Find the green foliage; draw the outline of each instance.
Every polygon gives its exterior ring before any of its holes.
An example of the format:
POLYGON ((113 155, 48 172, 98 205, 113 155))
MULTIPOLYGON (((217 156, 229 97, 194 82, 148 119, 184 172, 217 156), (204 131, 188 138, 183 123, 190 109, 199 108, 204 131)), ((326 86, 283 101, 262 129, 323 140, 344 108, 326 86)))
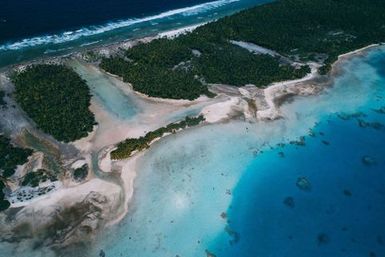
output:
POLYGON ((160 39, 128 49, 124 57, 114 57, 102 60, 101 67, 107 71, 123 77, 124 81, 132 83, 135 90, 154 96, 172 98, 194 99, 202 94, 210 94, 205 83, 221 83, 240 86, 250 83, 260 87, 265 86, 273 82, 303 77, 310 69, 305 66, 296 70, 292 66, 280 64, 274 57, 261 55, 257 56, 237 46, 229 44, 229 40, 235 40, 249 42, 274 50, 287 57, 305 62, 310 61, 324 61, 324 65, 320 70, 320 74, 326 74, 339 55, 370 44, 385 41, 385 0, 280 0, 275 2, 256 7, 199 27, 191 33, 180 36, 175 39, 160 39), (200 51, 200 55, 194 55, 193 50, 200 51))
POLYGON ((27 162, 28 158, 32 153, 33 151, 29 149, 24 149, 12 146, 9 139, 1 135, 0 136, 0 166, 1 176, 4 177, 9 177, 13 175, 15 171, 17 165, 21 165, 27 162))
POLYGON ((74 170, 73 174, 73 178, 77 181, 81 181, 85 179, 87 177, 88 173, 88 166, 89 165, 85 164, 83 166, 74 170))
POLYGON ((308 71, 304 65, 304 68, 298 69, 288 65, 281 65, 277 59, 275 59, 268 55, 258 55, 252 54, 247 50, 231 44, 229 43, 223 43, 211 49, 211 51, 205 51, 200 58, 194 58, 194 66, 196 69, 197 73, 207 81, 211 83, 226 84, 237 86, 242 86, 246 84, 253 84, 258 87, 265 86, 275 81, 294 79, 305 76, 308 71))
POLYGON ((148 43, 140 44, 133 48, 128 49, 125 54, 127 58, 131 60, 135 63, 141 63, 151 65, 164 66, 167 68, 172 68, 176 65, 193 57, 193 53, 191 51, 188 46, 179 40, 172 40, 164 38, 153 40, 149 45, 148 43))
POLYGON ((320 54, 326 54, 324 73, 328 72, 330 66, 337 58, 341 54, 375 43, 383 42, 385 38, 385 2, 381 0, 280 0, 244 11, 199 28, 193 33, 199 36, 208 37, 218 36, 222 39, 228 39, 246 41, 277 51, 286 56, 299 57, 302 61, 313 60, 320 54))
POLYGON ((193 57, 192 51, 183 44, 173 40, 163 39, 157 39, 148 44, 141 44, 133 48, 127 50, 125 54, 125 58, 120 57, 104 58, 100 65, 106 71, 113 73, 122 77, 124 81, 132 83, 134 90, 141 92, 150 96, 157 97, 177 99, 194 99, 198 97, 202 94, 211 95, 206 86, 194 77, 194 73, 184 65, 193 57))
POLYGON ((43 169, 39 169, 39 170, 32 172, 27 173, 24 177, 22 182, 21 183, 22 186, 28 186, 35 187, 39 186, 40 183, 45 182, 48 180, 49 180, 52 182, 57 180, 56 176, 51 174, 51 173, 43 169))
POLYGON ((0 135, 0 211, 8 209, 10 205, 9 201, 4 199, 5 196, 3 190, 6 186, 5 182, 8 177, 12 176, 15 172, 17 165, 21 165, 28 161, 28 157, 32 154, 32 150, 15 147, 10 143, 10 140, 2 135, 0 135))
POLYGON ((258 86, 264 86, 274 81, 298 78, 302 76, 307 72, 298 73, 293 67, 286 65, 281 65, 278 60, 270 56, 257 56, 244 49, 224 41, 217 41, 211 37, 206 38, 192 34, 187 34, 174 39, 158 39, 146 44, 141 44, 127 50, 124 57, 104 58, 99 66, 109 72, 121 76, 125 82, 130 82, 135 90, 156 97, 193 100, 203 94, 211 97, 213 94, 209 92, 206 83, 222 83, 240 86, 250 83, 254 83, 258 86))
POLYGON ((100 60, 101 58, 101 56, 97 53, 93 51, 86 51, 88 52, 84 53, 83 58, 88 61, 90 62, 94 62, 100 60))
POLYGON ((6 104, 5 100, 4 102, 5 92, 1 90, 0 91, 0 107, 3 106, 7 105, 6 104))
POLYGON ((95 123, 94 117, 89 108, 91 97, 88 86, 74 71, 62 65, 35 65, 29 67, 24 71, 14 75, 12 79, 16 87, 16 99, 26 113, 33 119, 40 129, 56 138, 57 140, 67 142, 76 140, 86 136, 92 130, 95 123))
POLYGON ((9 208, 10 206, 10 202, 6 200, 0 200, 0 212, 5 210, 9 208))
POLYGON ((10 202, 6 200, 4 200, 4 195, 5 197, 3 190, 5 188, 5 184, 0 180, 0 212, 5 210, 9 208, 10 206, 10 202))
POLYGON ((174 133, 179 129, 183 129, 187 127, 190 127, 198 125, 204 121, 204 117, 201 115, 197 117, 186 117, 183 121, 176 123, 172 123, 164 127, 158 129, 154 131, 148 132, 144 137, 136 138, 131 138, 124 140, 126 141, 121 142, 117 145, 117 149, 111 152, 111 158, 115 160, 124 159, 130 157, 134 151, 141 151, 149 147, 149 144, 155 139, 161 137, 166 133, 174 133))

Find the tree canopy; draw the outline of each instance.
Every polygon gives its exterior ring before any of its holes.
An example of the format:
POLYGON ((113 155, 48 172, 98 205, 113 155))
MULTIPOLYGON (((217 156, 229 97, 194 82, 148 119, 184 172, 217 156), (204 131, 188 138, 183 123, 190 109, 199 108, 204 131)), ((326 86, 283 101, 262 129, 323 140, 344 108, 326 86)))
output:
POLYGON ((280 0, 243 11, 198 28, 194 32, 197 36, 236 40, 250 42, 276 51, 291 58, 298 58, 302 61, 312 60, 317 62, 319 57, 324 56, 325 66, 322 71, 328 71, 332 63, 336 61, 338 55, 375 43, 385 42, 385 1, 379 0, 280 0))
POLYGON ((254 84, 260 88, 273 82, 303 77, 310 70, 308 66, 294 67, 270 55, 256 55, 243 48, 231 44, 230 40, 249 42, 275 51, 293 61, 305 62, 310 61, 316 61, 324 64, 320 71, 325 74, 339 55, 370 44, 385 41, 385 2, 380 0, 281 0, 246 10, 200 27, 192 32, 173 39, 162 38, 128 49, 123 55, 103 59, 100 66, 108 72, 121 76, 124 81, 131 83, 136 90, 151 96, 181 99, 194 99, 202 94, 211 95, 207 88, 207 83, 219 83, 240 86, 247 84, 254 84))
POLYGON ((68 142, 76 140, 86 136, 91 132, 95 123, 94 115, 89 111, 91 96, 86 82, 80 78, 78 74, 71 69, 63 65, 50 65, 42 64, 27 67, 24 71, 14 75, 12 79, 16 89, 16 99, 22 108, 37 125, 41 129, 45 132, 51 135, 60 141, 68 142))
POLYGON ((149 132, 144 136, 137 138, 130 138, 118 144, 116 149, 111 152, 111 158, 115 160, 123 159, 127 158, 131 156, 133 152, 137 151, 141 151, 149 147, 150 143, 157 138, 161 137, 166 133, 171 133, 175 132, 180 129, 183 129, 187 127, 197 126, 206 119, 202 115, 195 117, 187 117, 183 120, 177 123, 172 123, 164 127, 149 132))
POLYGON ((27 158, 31 155, 33 151, 29 149, 25 149, 17 147, 15 147, 11 144, 9 139, 2 135, 0 135, 0 165, 1 177, 5 177, 5 178, 9 177, 13 175, 17 166, 23 164, 27 162, 27 158))
POLYGON ((12 176, 15 172, 16 167, 23 164, 27 162, 28 158, 32 153, 32 150, 28 149, 19 148, 12 145, 9 139, 2 135, 0 135, 0 211, 2 211, 9 208, 10 202, 4 199, 5 195, 3 191, 6 186, 5 182, 8 177, 12 176))

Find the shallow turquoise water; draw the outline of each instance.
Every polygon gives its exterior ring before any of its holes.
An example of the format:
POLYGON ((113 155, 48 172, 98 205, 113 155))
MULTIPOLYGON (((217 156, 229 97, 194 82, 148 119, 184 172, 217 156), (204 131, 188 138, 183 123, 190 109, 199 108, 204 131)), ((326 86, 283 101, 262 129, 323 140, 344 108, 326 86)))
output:
MULTIPOLYGON (((283 109, 285 119, 264 123, 233 122, 196 128, 166 138, 154 144, 148 152, 139 168, 138 177, 135 183, 135 195, 128 214, 121 223, 102 232, 90 251, 78 251, 70 256, 98 256, 102 248, 107 256, 144 257, 185 257, 206 256, 207 251, 219 257, 235 256, 290 257, 314 256, 383 257, 385 252, 385 123, 385 47, 373 50, 369 54, 345 62, 333 86, 319 96, 298 98, 283 109), (307 191, 296 186, 297 179, 303 177, 311 184, 307 191), (290 141, 297 141, 304 136, 304 147, 290 141)), ((134 108, 127 118, 135 114, 135 104, 130 97, 115 101, 122 92, 104 92, 105 88, 96 87, 91 90, 107 106, 112 102, 109 111, 122 115, 120 110, 127 100, 127 107, 134 108)), ((16 256, 48 256, 47 249, 23 250, 24 245, 20 244, 18 252, 13 252, 12 245, 1 244, 1 253, 16 256)), ((99 85, 105 85, 107 78, 92 78, 88 80, 104 81, 99 85)))
MULTIPOLYGON (((223 234, 211 248, 218 256, 369 256, 374 253, 378 256, 384 256, 385 221, 383 218, 385 214, 385 175, 384 170, 385 134, 383 129, 363 128, 359 127, 355 118, 347 121, 331 116, 328 121, 323 122, 314 129, 315 137, 306 137, 306 146, 287 146, 264 153, 250 164, 236 187, 233 200, 228 211, 228 226, 240 236, 239 240, 228 234, 223 234), (306 192, 295 185, 299 177, 306 177, 311 184, 311 190, 306 192), (289 197, 293 199, 292 207, 283 202, 289 197), (370 158, 375 163, 369 164, 364 162, 362 158, 370 158), (325 237, 325 243, 320 237, 325 237)), ((385 123, 385 117, 373 115, 375 121, 385 123)))
POLYGON ((92 94, 103 107, 107 111, 119 119, 127 120, 131 119, 140 112, 140 108, 135 97, 125 92, 116 85, 117 80, 108 76, 99 70, 87 66, 76 61, 73 61, 71 64, 77 73, 86 81, 90 88, 92 94))
MULTIPOLYGON (((318 123, 312 130, 312 134, 305 137, 305 146, 289 145, 278 147, 259 156, 249 164, 234 191, 234 196, 228 211, 228 226, 237 234, 222 233, 209 248, 219 256, 377 256, 385 256, 385 222, 383 218, 385 214, 385 115, 379 110, 385 106, 385 84, 384 67, 385 55, 383 50, 374 50, 366 58, 356 58, 344 67, 344 74, 335 81, 335 88, 319 100, 324 110, 317 110, 319 118, 318 123), (311 185, 311 191, 302 190, 296 185, 297 179, 305 176, 311 185), (284 203, 289 196, 292 201, 284 203)), ((293 107, 307 107, 306 112, 314 107, 308 107, 309 101, 297 102, 293 107)), ((299 115, 305 116, 302 110, 299 115)))
POLYGON ((240 122, 202 127, 171 136, 155 144, 146 155, 135 184, 135 196, 128 216, 119 225, 104 233, 94 248, 94 255, 103 249, 107 256, 145 257, 150 256, 205 256, 206 250, 220 256, 384 256, 385 250, 385 186, 385 127, 385 115, 375 111, 385 106, 384 73, 385 47, 370 52, 368 56, 355 58, 344 64, 341 74, 335 79, 334 86, 320 96, 301 98, 285 106, 284 119, 267 123, 251 124, 240 122), (297 179, 303 177, 310 183, 310 190, 302 190, 296 185, 297 179), (300 146, 289 141, 297 140, 305 135, 305 146, 300 146), (292 201, 283 201, 290 196, 292 201), (286 146, 277 146, 280 142, 286 146))

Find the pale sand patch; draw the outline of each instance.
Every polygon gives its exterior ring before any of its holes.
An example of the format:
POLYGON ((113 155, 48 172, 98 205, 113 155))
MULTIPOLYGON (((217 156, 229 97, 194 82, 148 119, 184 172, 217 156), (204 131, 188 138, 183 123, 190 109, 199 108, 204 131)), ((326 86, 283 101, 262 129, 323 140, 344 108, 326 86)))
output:
POLYGON ((338 61, 332 65, 334 66, 342 59, 347 58, 345 57, 350 57, 355 55, 364 53, 365 51, 370 49, 373 48, 380 46, 382 44, 372 44, 365 47, 349 52, 338 56, 338 61))
POLYGON ((301 79, 285 81, 274 83, 269 86, 263 90, 264 99, 267 104, 267 108, 262 110, 258 110, 256 114, 258 119, 263 120, 273 120, 281 117, 281 114, 279 110, 279 106, 275 105, 275 100, 279 97, 289 94, 302 95, 307 95, 312 94, 313 91, 308 89, 312 88, 307 85, 300 88, 297 85, 304 82, 312 80, 317 77, 318 73, 318 69, 320 65, 316 63, 308 63, 311 69, 311 72, 301 79))
POLYGON ((84 65, 89 72, 102 73, 106 76, 109 76, 109 87, 116 87, 125 94, 133 99, 133 103, 138 108, 138 113, 130 119, 122 119, 117 117, 105 109, 102 103, 96 97, 92 97, 90 109, 94 114, 98 125, 94 127, 93 132, 87 137, 77 141, 72 144, 84 154, 93 152, 97 152, 104 148, 118 143, 128 138, 136 138, 144 135, 148 132, 169 124, 169 120, 175 115, 184 111, 188 112, 189 108, 201 108, 223 100, 219 97, 215 98, 210 98, 202 96, 192 101, 186 100, 165 99, 149 97, 133 90, 130 84, 122 82, 119 78, 110 76, 93 65, 84 63, 80 61, 76 65, 84 65))
POLYGON ((246 111, 245 106, 247 109, 247 103, 239 97, 231 97, 226 101, 217 103, 210 105, 206 107, 202 110, 201 114, 203 114, 205 118, 205 121, 209 123, 217 123, 226 120, 230 119, 232 115, 235 111, 239 112, 246 113, 246 111))
POLYGON ((74 162, 71 166, 71 168, 76 169, 83 167, 86 163, 87 165, 87 161, 85 160, 78 160, 74 162))
MULTIPOLYGON (((242 110, 246 113, 251 111, 245 107, 243 98, 248 98, 253 95, 241 90, 241 97, 226 97, 211 99, 201 97, 195 101, 152 98, 134 91, 126 84, 117 79, 115 85, 128 93, 136 95, 142 110, 134 120, 128 121, 119 120, 106 111, 100 104, 93 99, 91 108, 99 124, 88 137, 73 143, 82 153, 88 155, 94 151, 98 151, 106 147, 108 153, 113 145, 129 137, 138 137, 143 135, 147 132, 166 125, 167 117, 184 107, 199 104, 207 104, 202 111, 209 123, 219 122, 229 118, 234 110, 242 110)), ((133 185, 137 172, 137 162, 145 153, 141 152, 124 161, 114 162, 110 160, 109 154, 101 157, 99 163, 101 169, 107 173, 116 167, 120 169, 124 192, 124 203, 121 202, 121 186, 97 178, 93 178, 82 184, 74 186, 65 185, 56 191, 38 198, 28 203, 24 211, 53 213, 57 207, 70 206, 85 199, 92 191, 108 197, 108 203, 105 207, 111 211, 105 213, 118 215, 118 219, 112 220, 111 224, 118 222, 127 214, 128 204, 132 198, 134 189, 133 185)), ((311 73, 299 80, 275 83, 263 90, 263 95, 267 108, 255 111, 259 120, 280 118, 279 106, 274 102, 277 98, 289 93, 300 95, 307 95, 315 92, 310 85, 297 88, 297 84, 311 80, 317 76, 315 63, 311 68, 311 73)), ((368 48, 376 46, 372 45, 340 56, 339 60, 359 53, 368 48)), ((173 37, 185 32, 181 29, 161 34, 159 36, 173 37)), ((125 47, 132 47, 133 43, 125 42, 125 47)), ((110 220, 115 218, 111 214, 110 220)))
POLYGON ((114 162, 114 166, 120 167, 121 171, 121 178, 122 178, 125 195, 124 201, 122 204, 123 209, 120 215, 119 215, 113 220, 108 224, 111 225, 115 224, 120 221, 126 216, 128 212, 129 204, 133 196, 134 192, 134 181, 136 177, 138 172, 137 168, 138 162, 143 156, 145 152, 140 152, 126 160, 118 161, 114 162))
POLYGON ((172 38, 185 34, 189 32, 191 32, 197 28, 206 24, 208 23, 202 23, 200 24, 194 25, 185 27, 178 29, 168 31, 159 33, 157 37, 158 38, 166 37, 167 38, 172 38))
POLYGON ((98 165, 100 170, 107 173, 112 171, 112 160, 110 154, 111 151, 117 147, 114 146, 110 146, 112 147, 107 147, 102 150, 99 154, 98 161, 98 165))
MULTIPOLYGON (((92 146, 93 146, 91 142, 92 140, 95 136, 98 126, 96 124, 94 127, 93 125, 93 130, 92 132, 88 134, 88 136, 71 143, 69 143, 73 145, 82 153, 88 153, 92 150, 92 146)), ((91 110, 92 112, 92 103, 90 108, 91 110)))
MULTIPOLYGON (((142 158, 145 152, 138 153, 126 160, 122 161, 111 161, 110 157, 108 153, 114 148, 112 146, 114 142, 118 142, 128 137, 137 137, 142 135, 151 130, 151 127, 159 127, 165 114, 170 112, 170 110, 176 110, 180 106, 186 104, 191 104, 191 101, 187 101, 156 99, 144 97, 153 103, 149 105, 153 107, 145 110, 151 113, 143 114, 137 116, 143 118, 142 124, 125 123, 121 121, 117 121, 99 105, 94 102, 91 108, 98 118, 99 122, 104 128, 97 132, 96 140, 91 143, 99 147, 109 146, 99 162, 100 168, 106 172, 111 171, 113 167, 121 167, 121 176, 124 185, 125 197, 124 210, 120 216, 110 224, 118 222, 124 217, 127 212, 129 203, 133 194, 133 185, 137 172, 137 166, 138 160, 142 158), (174 108, 169 108, 170 104, 174 108), (153 126, 149 125, 153 122, 153 126)), ((296 94, 301 95, 309 95, 315 92, 311 85, 297 87, 298 84, 314 79, 317 75, 317 64, 311 64, 311 72, 303 78, 298 80, 275 83, 263 90, 263 94, 268 106, 265 110, 260 110, 256 112, 259 119, 273 119, 280 116, 279 107, 275 103, 275 99, 291 91, 296 94)), ((223 97, 218 98, 211 104, 204 107, 201 113, 204 114, 208 123, 220 122, 229 117, 234 108, 238 108, 242 106, 240 97, 223 97)), ((248 98, 253 95, 248 92, 249 91, 240 89, 240 96, 248 98)), ((124 90, 128 90, 125 83, 121 82, 120 86, 124 86, 124 90)), ((111 184, 111 186, 116 187, 116 185, 111 184)), ((136 91, 135 94, 140 95, 136 91)))
POLYGON ((46 209, 54 208, 54 206, 70 206, 77 202, 81 202, 89 193, 93 192, 97 192, 108 197, 111 201, 111 203, 115 202, 120 191, 120 187, 112 183, 96 178, 94 178, 84 183, 79 185, 67 187, 63 186, 57 190, 49 194, 43 195, 27 202, 29 203, 19 203, 12 206, 17 207, 26 206, 25 210, 27 211, 30 209, 36 210, 43 209, 48 208, 46 209))

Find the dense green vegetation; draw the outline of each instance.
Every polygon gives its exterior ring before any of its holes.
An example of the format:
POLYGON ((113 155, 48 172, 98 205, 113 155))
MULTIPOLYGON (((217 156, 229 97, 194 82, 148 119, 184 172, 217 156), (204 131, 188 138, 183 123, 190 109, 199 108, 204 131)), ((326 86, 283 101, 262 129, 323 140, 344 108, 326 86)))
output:
POLYGON ((280 63, 278 59, 267 55, 256 55, 243 48, 236 46, 224 40, 218 40, 214 38, 207 38, 193 33, 173 39, 160 39, 128 49, 123 55, 110 58, 104 58, 99 66, 110 73, 121 76, 125 82, 130 82, 135 90, 156 97, 193 100, 203 94, 212 96, 207 87, 207 83, 220 83, 241 86, 252 83, 258 86, 264 86, 275 81, 299 78, 305 75, 310 69, 296 69, 291 66, 280 63))
POLYGON ((278 81, 299 78, 305 76, 310 70, 308 66, 304 66, 298 69, 294 69, 292 66, 279 64, 278 60, 268 55, 256 55, 252 54, 246 50, 231 44, 222 44, 219 46, 213 47, 211 51, 205 52, 198 58, 194 58, 193 63, 196 73, 201 75, 205 81, 212 83, 228 84, 236 86, 243 86, 247 84, 253 84, 258 87, 266 86, 274 81, 278 81))
POLYGON ((282 55, 301 62, 313 61, 324 62, 321 73, 326 73, 339 55, 370 44, 385 41, 385 2, 381 0, 282 0, 250 9, 203 26, 186 35, 179 36, 175 39, 160 39, 128 49, 122 56, 103 59, 100 66, 108 72, 122 76, 124 81, 132 83, 134 89, 149 95, 161 97, 193 99, 202 94, 210 94, 207 89, 207 83, 219 83, 240 86, 251 83, 257 86, 265 86, 272 82, 298 78, 304 76, 310 69, 306 66, 297 69, 269 55, 255 55, 237 46, 230 44, 228 40, 235 40, 249 42, 277 51, 282 55))
POLYGON ((48 181, 48 180, 52 182, 57 180, 57 177, 50 172, 43 169, 39 169, 39 170, 30 172, 25 175, 21 183, 22 186, 28 186, 35 187, 39 186, 40 183, 48 181))
POLYGON ((81 138, 87 135, 92 130, 95 123, 94 117, 89 108, 91 96, 87 84, 74 71, 62 65, 35 65, 29 67, 24 71, 14 75, 12 79, 16 87, 16 99, 23 109, 35 122, 40 129, 56 138, 57 140, 67 142, 73 141, 81 138))
POLYGON ((1 90, 0 91, 0 107, 7 105, 6 104, 5 99, 4 101, 5 93, 5 92, 1 90))
POLYGON ((19 165, 23 164, 27 162, 27 158, 32 154, 32 150, 15 147, 11 144, 9 139, 1 135, 0 136, 0 176, 6 178, 12 176, 14 173, 17 165, 19 165))
POLYGON ((5 210, 9 208, 10 207, 10 203, 9 201, 4 199, 4 195, 5 196, 3 191, 4 185, 0 180, 0 212, 5 210))
POLYGON ((125 82, 130 82, 135 90, 146 94, 150 96, 166 98, 171 98, 178 99, 182 98, 191 100, 197 98, 202 94, 211 95, 206 86, 194 76, 194 72, 189 68, 187 62, 183 65, 182 61, 189 61, 193 56, 192 52, 184 45, 172 40, 161 39, 156 40, 149 44, 142 44, 134 48, 130 49, 125 53, 125 57, 116 57, 102 60, 101 67, 107 71, 121 76, 125 82))
POLYGON ((10 203, 9 201, 4 199, 5 195, 3 191, 6 186, 4 182, 1 180, 5 178, 2 178, 0 175, 0 212, 5 210, 9 208, 10 207, 10 203))
POLYGON ((89 165, 85 164, 81 167, 77 168, 73 171, 73 176, 74 180, 78 181, 78 182, 82 181, 87 177, 88 173, 88 166, 89 165))
POLYGON ((7 209, 10 205, 9 201, 5 200, 4 197, 5 196, 3 190, 6 186, 5 182, 8 177, 12 176, 15 172, 17 165, 21 165, 28 161, 28 157, 32 154, 32 150, 15 147, 10 143, 10 140, 2 135, 0 135, 0 211, 7 209))
POLYGON ((326 64, 322 71, 328 71, 332 63, 337 59, 338 55, 375 43, 385 42, 385 1, 381 0, 281 0, 253 8, 225 18, 197 29, 194 33, 203 37, 219 37, 223 39, 241 40, 253 43, 277 51, 282 54, 293 58, 298 57, 301 61, 314 60, 324 57, 326 64))
POLYGON ((148 132, 144 137, 136 138, 129 138, 122 142, 117 145, 117 149, 111 152, 111 158, 115 160, 124 159, 130 157, 134 151, 140 151, 148 148, 150 143, 155 139, 161 137, 166 133, 174 133, 179 129, 183 129, 189 127, 195 126, 199 124, 204 121, 204 117, 202 115, 200 116, 191 118, 187 117, 183 121, 176 123, 172 123, 164 127, 158 129, 154 131, 148 132))

